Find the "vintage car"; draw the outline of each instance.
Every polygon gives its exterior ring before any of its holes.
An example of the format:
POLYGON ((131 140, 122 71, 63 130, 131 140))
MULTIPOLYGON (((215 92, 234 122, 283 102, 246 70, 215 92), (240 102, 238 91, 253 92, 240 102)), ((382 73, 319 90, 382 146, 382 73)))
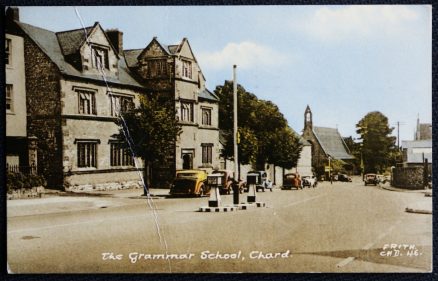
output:
POLYGON ((304 187, 308 186, 309 188, 312 187, 316 187, 317 185, 317 178, 313 175, 309 175, 311 176, 303 176, 302 179, 302 183, 303 187, 304 187))
POLYGON ((365 186, 369 184, 379 185, 377 184, 379 184, 379 180, 377 175, 372 173, 369 173, 364 175, 364 182, 365 186))
POLYGON ((302 189, 303 187, 303 183, 299 174, 297 173, 288 173, 284 175, 283 180, 283 184, 282 189, 293 189, 291 188, 302 189))
POLYGON ((352 182, 352 181, 351 177, 347 176, 349 175, 343 174, 338 174, 338 181, 345 182, 352 182))
MULTIPOLYGON (((234 175, 233 171, 227 170, 215 170, 208 176, 213 175, 220 175, 222 179, 222 180, 219 186, 220 194, 230 194, 233 189, 233 181, 234 175)), ((246 182, 240 180, 238 185, 239 189, 239 193, 243 193, 245 191, 246 187, 246 182)))
POLYGON ((207 177, 207 173, 202 170, 181 170, 176 172, 176 176, 171 186, 170 191, 170 196, 200 196, 209 195, 210 191, 206 184, 207 177))
MULTIPOLYGON (((272 181, 269 180, 265 171, 251 171, 247 173, 247 178, 251 176, 255 176, 256 178, 256 192, 258 192, 260 190, 265 191, 265 189, 270 189, 271 193, 272 192, 273 186, 272 181)), ((248 184, 247 185, 249 186, 250 181, 247 180, 248 184)))

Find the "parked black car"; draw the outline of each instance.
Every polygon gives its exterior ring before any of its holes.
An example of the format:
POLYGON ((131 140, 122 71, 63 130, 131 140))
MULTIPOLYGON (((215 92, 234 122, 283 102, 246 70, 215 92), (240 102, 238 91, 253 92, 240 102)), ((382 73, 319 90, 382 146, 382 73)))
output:
POLYGON ((345 182, 352 182, 351 176, 350 178, 348 175, 344 174, 339 174, 338 177, 338 181, 345 182))

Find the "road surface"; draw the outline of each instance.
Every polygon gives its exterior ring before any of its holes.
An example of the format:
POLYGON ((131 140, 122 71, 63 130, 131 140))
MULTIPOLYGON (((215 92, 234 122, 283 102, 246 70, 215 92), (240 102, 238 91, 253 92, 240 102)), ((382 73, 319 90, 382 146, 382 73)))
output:
MULTIPOLYGON (((197 212, 199 207, 208 205, 208 198, 171 198, 159 197, 150 201, 140 197, 111 198, 101 197, 58 199, 47 198, 40 201, 40 208, 37 204, 33 215, 21 213, 19 208, 8 208, 7 235, 8 264, 14 273, 110 273, 133 272, 145 273, 196 272, 430 272, 432 267, 432 216, 427 214, 414 214, 405 212, 406 204, 433 200, 422 193, 396 192, 372 186, 364 186, 356 177, 353 183, 329 182, 320 183, 317 188, 307 188, 303 190, 281 190, 277 188, 272 192, 257 192, 257 201, 265 202, 267 207, 232 212, 210 213, 197 212)), ((232 204, 232 195, 221 196, 223 205, 232 204)), ((247 194, 243 194, 240 201, 245 201, 247 194)))

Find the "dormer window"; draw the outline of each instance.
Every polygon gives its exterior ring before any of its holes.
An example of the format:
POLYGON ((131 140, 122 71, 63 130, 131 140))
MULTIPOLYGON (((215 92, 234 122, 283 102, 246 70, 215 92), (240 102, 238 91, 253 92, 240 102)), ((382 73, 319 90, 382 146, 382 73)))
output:
POLYGON ((191 62, 186 60, 182 60, 183 67, 182 70, 182 76, 188 78, 192 79, 192 64, 191 62))
POLYGON ((159 59, 157 60, 152 60, 147 62, 147 74, 146 72, 147 78, 164 77, 167 75, 167 63, 165 59, 159 59))
POLYGON ((101 47, 93 46, 91 47, 92 53, 92 60, 93 68, 100 69, 109 69, 109 62, 108 53, 108 49, 103 48, 101 47))

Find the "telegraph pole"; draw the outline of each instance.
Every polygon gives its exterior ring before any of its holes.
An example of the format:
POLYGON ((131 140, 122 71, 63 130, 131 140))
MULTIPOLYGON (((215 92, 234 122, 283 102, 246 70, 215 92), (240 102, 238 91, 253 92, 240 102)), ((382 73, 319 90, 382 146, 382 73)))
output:
POLYGON ((237 93, 236 72, 236 65, 233 65, 233 117, 234 115, 233 122, 233 130, 234 152, 234 173, 236 188, 234 188, 234 203, 238 205, 239 201, 238 197, 240 190, 239 192, 238 186, 240 178, 240 175, 238 175, 238 164, 239 166, 238 157, 238 145, 237 141, 238 135, 238 130, 237 109, 237 93))
POLYGON ((239 180, 238 169, 238 149, 237 138, 238 130, 237 109, 237 93, 236 72, 236 65, 234 65, 233 68, 233 107, 234 119, 233 117, 234 124, 233 128, 234 128, 233 132, 234 136, 233 141, 234 139, 234 159, 235 165, 234 169, 236 180, 239 180))

